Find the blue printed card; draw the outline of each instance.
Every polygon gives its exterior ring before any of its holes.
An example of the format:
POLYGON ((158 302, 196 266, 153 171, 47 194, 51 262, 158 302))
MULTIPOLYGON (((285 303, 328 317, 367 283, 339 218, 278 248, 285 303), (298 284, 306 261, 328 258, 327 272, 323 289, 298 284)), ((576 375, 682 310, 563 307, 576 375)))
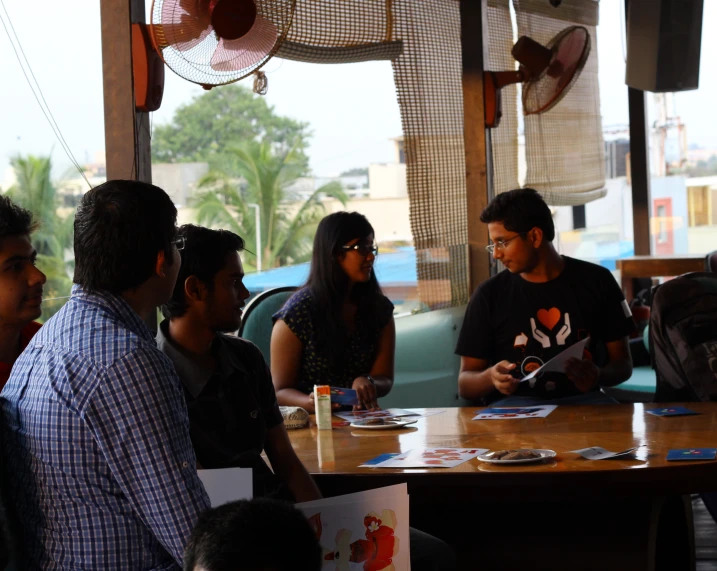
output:
POLYGON ((358 467, 372 467, 383 462, 391 459, 401 454, 399 453, 385 453, 365 462, 358 467))
POLYGON ((682 406, 672 406, 668 407, 657 408, 644 411, 656 416, 673 416, 694 415, 699 414, 692 410, 682 406))
POLYGON ((343 405, 358 405, 359 403, 356 390, 337 387, 330 387, 331 401, 333 403, 337 403, 343 405))
POLYGON ((678 449, 670 450, 667 455, 667 461, 673 461, 698 460, 714 460, 717 456, 717 448, 693 448, 689 449, 678 449))

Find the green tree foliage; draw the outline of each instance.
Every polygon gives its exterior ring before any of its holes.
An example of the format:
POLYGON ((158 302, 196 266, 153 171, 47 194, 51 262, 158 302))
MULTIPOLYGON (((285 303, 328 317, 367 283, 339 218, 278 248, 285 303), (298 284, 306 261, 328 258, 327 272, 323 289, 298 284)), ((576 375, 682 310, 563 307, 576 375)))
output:
POLYGON ((292 150, 297 162, 305 170, 308 164, 305 151, 310 133, 308 124, 275 114, 274 107, 268 105, 264 98, 239 85, 227 85, 212 90, 195 97, 191 102, 178 108, 170 124, 155 126, 152 141, 152 162, 198 162, 222 163, 227 150, 250 141, 268 143, 277 153, 287 153, 292 150))
POLYGON ((228 150, 224 168, 215 168, 200 181, 199 188, 205 191, 196 197, 194 205, 197 209, 197 224, 228 229, 245 238, 247 250, 257 253, 255 211, 249 204, 258 204, 260 208, 260 219, 262 263, 264 269, 307 260, 310 256, 313 238, 318 223, 326 213, 322 201, 323 197, 333 197, 346 204, 347 198, 339 183, 334 182, 326 184, 312 192, 306 199, 300 200, 296 191, 292 189, 303 172, 301 152, 294 149, 283 152, 278 151, 268 142, 252 142, 228 150))
MULTIPOLYGON (((56 189, 51 180, 51 161, 50 157, 16 156, 10 160, 17 182, 8 190, 7 195, 15 202, 32 213, 39 226, 30 239, 38 253, 38 267, 48 277, 44 289, 44 297, 48 299, 69 296, 72 284, 71 275, 73 261, 71 257, 74 214, 62 219, 57 213, 58 201, 56 189)), ((42 320, 46 320, 62 306, 63 300, 44 302, 42 320)))
POLYGON ((368 176, 368 168, 364 167, 354 168, 345 171, 340 174, 340 176, 368 176))
POLYGON ((684 173, 688 176, 695 177, 710 176, 717 175, 717 155, 711 155, 708 160, 699 160, 695 166, 688 166, 684 169, 684 173))

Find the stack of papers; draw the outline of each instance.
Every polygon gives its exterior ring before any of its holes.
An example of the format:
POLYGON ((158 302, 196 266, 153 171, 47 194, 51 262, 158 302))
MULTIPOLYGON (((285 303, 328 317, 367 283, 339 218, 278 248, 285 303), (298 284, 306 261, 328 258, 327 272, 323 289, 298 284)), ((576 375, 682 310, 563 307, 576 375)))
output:
POLYGON ((430 416, 444 412, 444 410, 425 410, 418 412, 395 408, 372 411, 359 410, 361 411, 352 411, 334 412, 333 415, 351 422, 358 420, 373 418, 423 417, 430 416))
POLYGON ((613 452, 598 446, 570 451, 572 453, 580 454, 584 458, 590 460, 601 460, 619 457, 630 454, 638 448, 636 447, 631 448, 618 452, 613 452))

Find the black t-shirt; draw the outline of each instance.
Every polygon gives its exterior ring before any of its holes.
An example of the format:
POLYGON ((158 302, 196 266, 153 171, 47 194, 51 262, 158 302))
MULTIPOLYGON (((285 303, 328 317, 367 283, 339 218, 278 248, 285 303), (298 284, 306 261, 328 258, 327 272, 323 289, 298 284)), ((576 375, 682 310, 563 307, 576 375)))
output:
POLYGON ((212 350, 217 363, 216 371, 208 371, 187 356, 167 335, 167 321, 161 323, 157 338, 158 346, 173 362, 183 385, 190 424, 190 435, 198 462, 203 468, 212 469, 235 467, 253 468, 254 496, 285 495, 282 484, 273 474, 261 457, 265 444, 267 431, 283 422, 268 367, 259 349, 249 341, 239 338, 218 334, 213 343, 212 350))
MULTIPOLYGON (((618 340, 628 335, 635 327, 629 307, 616 281, 607 269, 591 263, 563 256, 565 264, 559 276, 549 282, 533 283, 505 270, 482 284, 473 294, 467 308, 456 350, 458 355, 487 360, 492 365, 505 359, 516 364, 515 375, 522 378, 571 345, 589 336, 590 340, 583 358, 591 359, 599 366, 604 365, 607 358, 605 343, 618 340)), ((514 395, 556 398, 581 394, 564 373, 549 373, 520 384, 514 395)), ((495 390, 485 399, 489 402, 503 396, 495 390)))

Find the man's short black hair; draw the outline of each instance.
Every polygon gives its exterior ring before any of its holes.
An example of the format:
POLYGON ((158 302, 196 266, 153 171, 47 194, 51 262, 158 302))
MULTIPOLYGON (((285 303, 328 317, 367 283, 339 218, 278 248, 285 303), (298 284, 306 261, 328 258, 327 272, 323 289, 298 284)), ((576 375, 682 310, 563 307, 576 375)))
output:
POLYGON ((256 498, 251 500, 242 500, 225 504, 202 513, 190 537, 184 556, 184 571, 193 571, 197 568, 207 571, 237 571, 253 569, 275 569, 279 571, 319 571, 322 565, 321 548, 314 531, 302 513, 290 503, 267 498, 256 498))
POLYGON ((37 227, 37 223, 34 221, 32 213, 16 204, 6 196, 0 195, 0 241, 5 238, 10 236, 25 235, 29 236, 37 227))
POLYGON ((553 240, 555 236, 554 222, 549 207, 538 192, 531 188, 522 188, 500 193, 494 198, 481 213, 480 220, 484 223, 498 222, 503 224, 507 230, 519 233, 526 233, 536 227, 542 230, 545 239, 549 242, 553 240))
POLYGON ((105 291, 116 294, 138 287, 154 274, 158 253, 162 250, 171 261, 173 254, 173 241, 176 237, 176 221, 177 211, 169 196, 159 187, 143 182, 124 180, 112 180, 93 188, 83 196, 74 220, 74 241, 75 263, 74 282, 80 285, 87 291, 105 291))
POLYGON ((189 224, 179 227, 178 237, 186 239, 184 248, 181 252, 181 265, 172 297, 162 308, 162 312, 165 318, 169 319, 183 316, 188 308, 185 296, 184 285, 187 278, 194 275, 207 286, 210 292, 213 288, 215 275, 225 267, 228 253, 244 250, 244 241, 238 234, 225 230, 214 230, 189 224))

